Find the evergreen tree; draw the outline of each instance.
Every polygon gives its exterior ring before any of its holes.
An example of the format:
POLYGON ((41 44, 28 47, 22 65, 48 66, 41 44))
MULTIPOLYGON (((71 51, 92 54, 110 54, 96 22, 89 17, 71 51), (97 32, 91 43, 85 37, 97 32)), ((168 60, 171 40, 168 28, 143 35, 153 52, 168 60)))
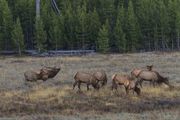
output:
POLYGON ((76 31, 75 29, 77 24, 76 23, 76 22, 73 9, 72 8, 71 4, 68 4, 68 5, 64 14, 64 34, 65 32, 64 39, 64 47, 62 48, 67 49, 73 49, 76 45, 78 49, 79 47, 80 49, 79 42, 77 40, 75 32, 76 31))
POLYGON ((115 4, 114 6, 115 1, 114 3, 115 0, 100 0, 99 9, 98 8, 99 12, 100 18, 101 23, 105 23, 107 18, 109 21, 110 26, 112 23, 110 23, 115 21, 113 20, 115 15, 115 4))
POLYGON ((18 18, 15 25, 14 26, 12 33, 12 38, 15 44, 18 49, 18 52, 20 56, 22 55, 22 51, 25 49, 24 42, 24 37, 21 25, 19 18, 18 18))
POLYGON ((9 4, 13 7, 12 10, 14 19, 18 19, 16 18, 19 17, 21 22, 21 24, 23 31, 25 41, 26 49, 34 49, 34 43, 33 45, 34 39, 34 29, 35 13, 35 9, 34 4, 35 6, 35 0, 11 0, 10 3, 12 4, 9 4))
MULTIPOLYGON (((180 11, 179 13, 180 8, 179 7, 176 11, 176 15, 175 24, 176 28, 175 26, 176 34, 176 39, 177 49, 180 50, 180 11)), ((177 0, 176 2, 178 3, 177 0)), ((180 5, 180 2, 179 3, 180 5)))
POLYGON ((109 23, 107 19, 106 22, 103 26, 102 24, 102 28, 99 30, 98 37, 98 51, 104 53, 108 52, 109 50, 109 23))
POLYGON ((44 30, 44 26, 42 21, 41 18, 36 18, 35 29, 35 39, 36 47, 38 50, 38 52, 43 52, 41 51, 45 50, 45 45, 44 44, 46 40, 47 36, 46 37, 46 32, 44 30))
POLYGON ((153 37, 154 41, 153 39, 154 43, 154 50, 159 50, 159 44, 158 46, 159 40, 158 29, 157 25, 156 25, 153 30, 153 34, 154 32, 153 37))
POLYGON ((42 41, 40 45, 40 50, 47 49, 51 50, 52 49, 83 49, 81 48, 92 49, 96 46, 99 50, 99 33, 100 28, 104 25, 107 19, 109 20, 108 37, 108 45, 110 50, 114 50, 118 48, 119 51, 134 51, 137 49, 150 50, 154 50, 154 48, 161 50, 169 48, 174 49, 179 48, 179 21, 180 1, 178 0, 57 0, 57 6, 59 7, 61 15, 59 16, 55 15, 55 12, 52 6, 51 1, 47 0, 41 0, 41 19, 42 23, 39 29, 39 23, 37 23, 35 12, 35 0, 0 0, 0 50, 14 50, 16 47, 12 38, 13 22, 18 18, 20 19, 21 23, 22 30, 24 35, 24 42, 27 49, 35 49, 34 43, 37 43, 37 34, 41 36, 38 41, 42 41), (123 36, 125 36, 124 42, 122 42, 123 36), (41 32, 35 32, 37 31, 43 31, 41 32))
POLYGON ((11 39, 11 35, 13 23, 13 20, 11 12, 8 6, 8 4, 6 0, 1 0, 0 3, 0 14, 1 12, 0 19, 0 23, 1 21, 0 25, 1 29, 0 27, 0 37, 1 41, 0 39, 1 44, 0 42, 1 47, 0 48, 3 50, 12 50, 14 46, 13 45, 13 41, 11 39))
POLYGON ((87 11, 86 8, 87 10, 86 6, 86 2, 84 2, 82 6, 83 7, 79 6, 77 9, 77 23, 78 25, 76 27, 76 31, 77 37, 80 42, 81 46, 80 47, 84 49, 88 46, 86 45, 89 44, 89 38, 87 37, 89 37, 88 33, 89 35, 88 30, 88 19, 87 21, 88 17, 87 11))
POLYGON ((129 51, 136 51, 134 50, 138 49, 139 44, 140 40, 139 42, 140 35, 140 31, 136 16, 135 15, 133 7, 132 1, 129 1, 129 4, 127 14, 127 23, 126 30, 127 34, 126 38, 127 37, 126 39, 128 40, 128 47, 129 51))
MULTIPOLYGON (((151 40, 154 45, 153 46, 153 50, 159 50, 160 46, 159 44, 160 42, 160 34, 159 23, 160 19, 159 21, 160 17, 159 12, 156 11, 159 11, 159 4, 158 6, 157 1, 148 1, 145 3, 148 8, 146 13, 145 13, 147 17, 144 18, 146 18, 145 20, 147 25, 145 26, 147 26, 145 30, 144 30, 145 32, 145 36, 148 36, 146 37, 144 37, 144 43, 145 41, 144 45, 146 43, 147 39, 147 38, 149 39, 153 39, 151 40), (150 35, 150 36, 147 35, 151 34, 150 35), (148 16, 148 20, 147 18, 148 16), (148 22, 149 20, 149 24, 148 22)), ((147 46, 144 47, 147 48, 147 46)))
POLYGON ((164 1, 159 1, 159 10, 160 12, 159 17, 160 15, 159 24, 161 32, 161 44, 163 49, 168 48, 167 41, 168 43, 169 37, 168 38, 169 30, 169 19, 166 7, 164 3, 162 2, 164 1))
POLYGON ((168 19, 169 24, 168 22, 169 26, 169 35, 168 36, 171 41, 170 44, 171 42, 171 49, 174 49, 175 46, 176 34, 177 36, 176 31, 176 16, 177 18, 176 12, 178 8, 177 4, 178 6, 177 0, 169 0, 168 3, 168 9, 166 8, 168 13, 169 21, 168 19))
POLYGON ((99 16, 95 8, 93 11, 93 13, 92 11, 89 15, 89 27, 90 37, 90 41, 93 46, 95 45, 97 49, 98 39, 97 41, 98 34, 101 24, 99 18, 99 16))
POLYGON ((116 44, 117 47, 119 52, 125 52, 126 50, 126 45, 127 43, 126 42, 125 35, 122 28, 123 28, 123 22, 124 24, 123 18, 124 18, 123 14, 124 16, 123 11, 123 6, 120 10, 119 8, 119 13, 117 17, 116 23, 114 31, 114 36, 116 44))
POLYGON ((47 0, 49 1, 42 1, 41 4, 42 8, 41 6, 42 9, 41 14, 42 12, 41 18, 43 22, 44 28, 45 33, 46 31, 46 36, 47 38, 45 42, 45 44, 44 44, 46 49, 49 50, 53 48, 53 39, 51 37, 51 30, 52 30, 51 28, 54 23, 53 22, 53 18, 55 17, 54 14, 55 14, 51 6, 51 1, 47 0))
POLYGON ((139 26, 142 36, 139 41, 140 47, 141 48, 146 49, 144 50, 149 50, 149 52, 152 48, 153 42, 153 31, 155 26, 154 23, 155 18, 158 18, 154 16, 154 11, 156 11, 155 6, 154 8, 154 3, 148 0, 137 0, 139 1, 135 1, 137 2, 135 3, 137 7, 136 8, 136 14, 139 26))
POLYGON ((56 50, 61 49, 63 46, 63 15, 58 16, 54 14, 52 18, 52 26, 50 28, 50 36, 53 48, 52 46, 52 48, 56 50))
POLYGON ((116 9, 119 7, 124 7, 124 0, 114 0, 114 3, 116 7, 116 9))

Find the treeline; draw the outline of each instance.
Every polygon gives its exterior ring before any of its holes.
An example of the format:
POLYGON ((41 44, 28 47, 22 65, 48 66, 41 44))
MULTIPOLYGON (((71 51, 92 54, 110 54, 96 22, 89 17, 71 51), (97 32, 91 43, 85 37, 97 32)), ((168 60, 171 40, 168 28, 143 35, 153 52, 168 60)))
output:
POLYGON ((100 52, 132 52, 142 50, 146 51, 159 50, 168 50, 180 49, 180 0, 56 0, 58 6, 60 10, 60 14, 56 13, 51 4, 51 0, 41 0, 41 13, 40 18, 37 19, 35 13, 35 0, 0 0, 0 50, 17 50, 21 55, 21 51, 25 49, 35 49, 40 51, 53 50, 61 50, 84 49, 94 49, 100 52))

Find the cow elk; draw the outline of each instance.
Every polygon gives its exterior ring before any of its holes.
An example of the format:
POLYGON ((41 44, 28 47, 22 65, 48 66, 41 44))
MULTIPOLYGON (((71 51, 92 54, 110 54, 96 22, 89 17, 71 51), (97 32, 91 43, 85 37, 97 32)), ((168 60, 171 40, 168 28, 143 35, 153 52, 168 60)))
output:
POLYGON ((93 72, 93 76, 98 80, 98 84, 100 81, 101 85, 102 86, 103 86, 107 84, 107 76, 105 72, 106 71, 100 70, 102 71, 98 71, 94 73, 93 72))
POLYGON ((89 90, 89 86, 91 85, 95 88, 93 89, 99 89, 99 87, 98 80, 96 79, 97 78, 92 75, 88 73, 82 72, 77 72, 74 77, 75 82, 74 82, 73 86, 73 90, 78 83, 78 87, 80 91, 81 90, 80 85, 81 87, 81 83, 83 83, 87 85, 87 90, 89 90))

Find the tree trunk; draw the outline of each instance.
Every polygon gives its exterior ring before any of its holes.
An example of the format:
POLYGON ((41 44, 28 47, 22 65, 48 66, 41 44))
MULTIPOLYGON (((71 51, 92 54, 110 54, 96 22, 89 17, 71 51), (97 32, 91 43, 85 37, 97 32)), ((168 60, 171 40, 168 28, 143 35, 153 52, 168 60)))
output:
POLYGON ((165 50, 165 46, 164 41, 165 40, 164 35, 162 30, 161 32, 161 38, 162 50, 164 51, 165 50))
POLYGON ((40 0, 36 0, 36 16, 37 18, 40 17, 40 0))
POLYGON ((154 41, 154 50, 157 51, 157 43, 155 38, 154 41))
POLYGON ((151 41, 149 35, 148 36, 148 45, 149 49, 148 47, 149 50, 147 51, 151 51, 151 41))
POLYGON ((21 56, 22 55, 21 48, 19 45, 19 56, 21 56))
POLYGON ((169 47, 167 41, 165 39, 164 46, 166 50, 169 50, 169 47))
POLYGON ((172 42, 171 46, 172 44, 171 49, 173 50, 174 49, 174 45, 173 41, 174 43, 173 39, 173 37, 171 42, 172 42))
POLYGON ((56 43, 55 48, 57 52, 57 40, 56 38, 56 42, 55 45, 56 43))
POLYGON ((178 31, 177 42, 177 49, 180 50, 180 36, 178 31))

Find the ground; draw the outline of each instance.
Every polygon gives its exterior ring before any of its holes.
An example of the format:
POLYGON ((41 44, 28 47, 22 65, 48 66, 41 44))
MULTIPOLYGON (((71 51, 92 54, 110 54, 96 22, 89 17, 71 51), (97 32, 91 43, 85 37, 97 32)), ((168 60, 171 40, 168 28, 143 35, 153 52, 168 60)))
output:
POLYGON ((5 119, 12 120, 18 119, 25 120, 39 120, 50 119, 54 120, 65 119, 72 120, 90 119, 115 120, 120 119, 125 120, 130 119, 137 120, 141 119, 145 120, 147 119, 178 120, 180 116, 180 52, 167 53, 157 52, 152 53, 124 54, 95 54, 84 56, 79 56, 45 57, 40 58, 36 57, 0 57, 0 115, 0 119, 7 120, 5 119), (116 73, 125 74, 129 74, 133 68, 141 68, 146 69, 145 65, 150 65, 154 64, 154 69, 164 76, 169 78, 170 83, 175 87, 171 90, 164 85, 158 86, 154 88, 147 83, 144 83, 141 96, 134 94, 126 95, 123 87, 119 87, 118 92, 111 91, 111 76, 116 73), (92 88, 90 91, 86 91, 86 85, 82 86, 82 91, 78 93, 78 89, 72 90, 72 85, 74 81, 73 77, 77 71, 81 71, 92 72, 96 70, 101 70, 101 69, 105 70, 108 76, 108 84, 104 87, 97 91, 92 88), (33 83, 27 83, 25 82, 23 73, 28 70, 40 69, 43 66, 60 66, 62 70, 58 74, 55 78, 44 81, 46 82, 40 81, 33 83))

